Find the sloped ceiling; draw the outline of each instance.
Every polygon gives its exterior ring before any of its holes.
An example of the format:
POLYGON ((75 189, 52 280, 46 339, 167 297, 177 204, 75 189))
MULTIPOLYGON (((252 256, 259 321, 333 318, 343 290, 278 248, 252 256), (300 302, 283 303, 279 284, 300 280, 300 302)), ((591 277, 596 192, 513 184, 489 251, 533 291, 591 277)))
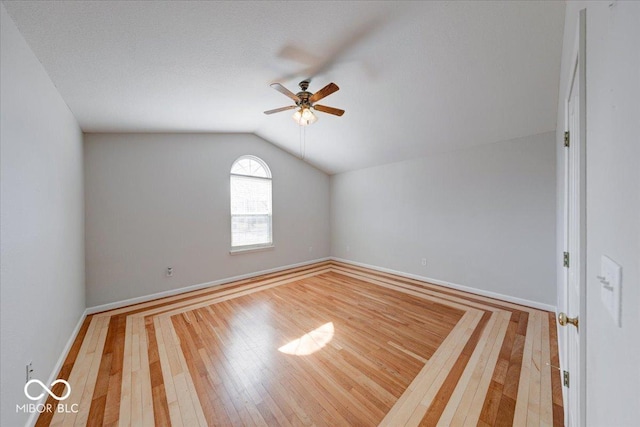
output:
POLYGON ((548 1, 474 2, 235 2, 5 1, 5 6, 79 122, 84 132, 251 132, 296 155, 304 154, 306 160, 330 174, 549 131, 555 129, 565 2, 548 1), (324 99, 322 104, 347 110, 342 118, 318 113, 319 121, 303 131, 291 120, 291 111, 265 117, 262 111, 288 105, 290 100, 268 86, 277 80, 296 93, 298 81, 312 76, 311 92, 332 81, 340 85, 340 91, 324 99))

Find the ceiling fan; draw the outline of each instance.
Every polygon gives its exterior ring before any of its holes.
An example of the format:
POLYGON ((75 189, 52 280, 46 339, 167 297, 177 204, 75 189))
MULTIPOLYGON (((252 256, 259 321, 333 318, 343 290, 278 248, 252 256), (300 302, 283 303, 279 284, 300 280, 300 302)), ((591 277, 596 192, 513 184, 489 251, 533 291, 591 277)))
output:
POLYGON ((295 103, 295 105, 288 106, 271 110, 265 111, 266 115, 288 110, 297 109, 292 118, 300 125, 304 126, 317 122, 317 117, 313 114, 312 109, 337 116, 342 116, 345 111, 340 109, 315 104, 316 102, 333 93, 340 89, 335 83, 330 83, 315 93, 307 92, 310 81, 308 78, 299 83, 301 91, 296 94, 290 91, 279 83, 272 83, 271 87, 292 99, 295 103))

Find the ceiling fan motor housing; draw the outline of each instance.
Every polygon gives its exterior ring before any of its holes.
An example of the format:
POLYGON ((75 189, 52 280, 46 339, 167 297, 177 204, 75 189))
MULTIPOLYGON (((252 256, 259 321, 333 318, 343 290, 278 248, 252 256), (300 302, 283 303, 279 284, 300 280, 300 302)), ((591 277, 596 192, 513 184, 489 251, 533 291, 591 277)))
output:
POLYGON ((307 91, 310 81, 311 80, 304 80, 299 83, 299 87, 301 88, 301 92, 299 92, 295 95, 301 100, 298 102, 295 104, 303 108, 310 108, 311 106, 309 99, 313 94, 307 91))
POLYGON ((307 107, 307 108, 311 107, 311 103, 310 103, 309 99, 312 95, 313 94, 307 91, 303 91, 296 94, 300 99, 300 101, 295 103, 300 107, 307 107))
POLYGON ((299 87, 300 87, 302 91, 307 91, 308 87, 310 83, 310 81, 311 80, 307 79, 305 80, 304 80, 299 83, 299 87))

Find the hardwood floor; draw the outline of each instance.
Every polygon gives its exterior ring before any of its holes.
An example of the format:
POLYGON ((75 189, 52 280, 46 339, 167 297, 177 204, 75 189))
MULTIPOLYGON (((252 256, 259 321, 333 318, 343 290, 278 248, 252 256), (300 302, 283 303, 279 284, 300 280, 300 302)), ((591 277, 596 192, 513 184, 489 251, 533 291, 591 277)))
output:
POLYGON ((563 425, 563 415, 560 376, 551 366, 558 366, 556 327, 554 314, 332 261, 271 274, 94 315, 87 317, 58 377, 69 380, 73 392, 65 404, 78 404, 79 413, 42 413, 36 425, 130 425, 135 426, 178 425, 355 425, 359 426, 442 425, 563 425))

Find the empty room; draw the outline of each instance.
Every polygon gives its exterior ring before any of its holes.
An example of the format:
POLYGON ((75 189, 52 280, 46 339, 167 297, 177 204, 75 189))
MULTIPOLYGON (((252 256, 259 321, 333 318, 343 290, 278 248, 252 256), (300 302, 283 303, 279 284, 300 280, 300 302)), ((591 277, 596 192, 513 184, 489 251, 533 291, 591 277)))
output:
POLYGON ((640 8, 638 1, 33 1, 1 0, 0 44, 0 426, 555 426, 632 427, 640 420, 640 8))

